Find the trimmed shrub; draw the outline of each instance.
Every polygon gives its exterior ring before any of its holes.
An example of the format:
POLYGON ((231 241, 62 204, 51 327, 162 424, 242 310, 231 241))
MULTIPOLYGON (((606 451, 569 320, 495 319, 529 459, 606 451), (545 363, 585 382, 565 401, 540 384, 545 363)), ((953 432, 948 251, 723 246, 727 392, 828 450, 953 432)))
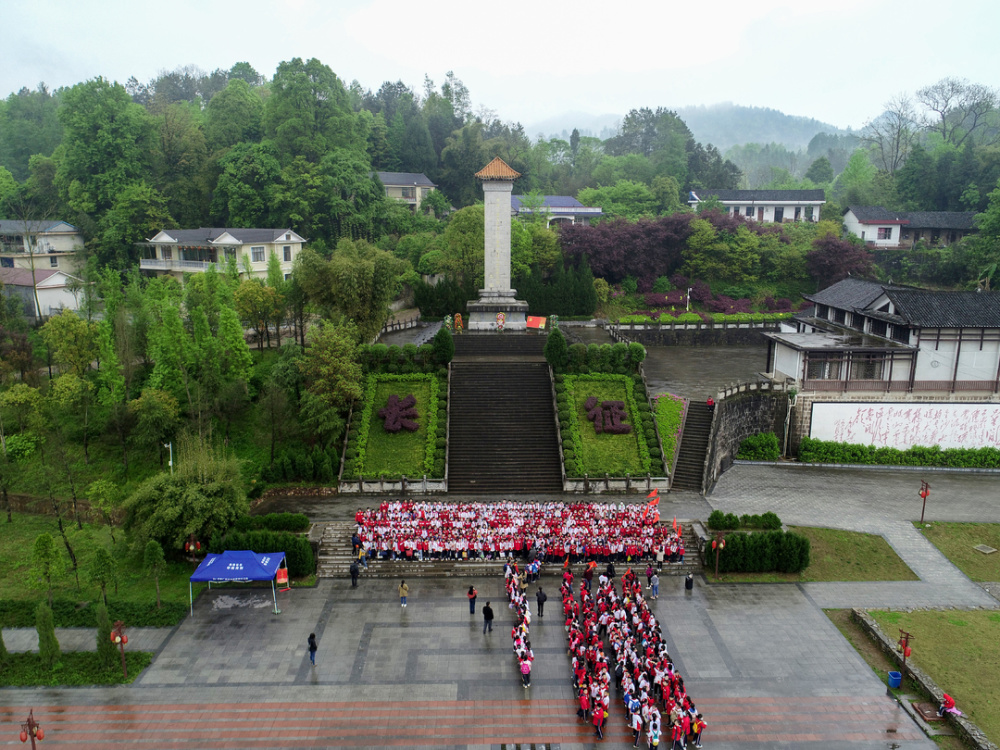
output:
POLYGON ((110 639, 112 627, 108 611, 102 602, 97 604, 95 611, 97 630, 96 636, 97 650, 97 658, 103 668, 114 668, 119 657, 115 644, 110 639))
POLYGON ((435 335, 432 341, 433 352, 435 361, 439 366, 447 365, 453 359, 454 353, 454 343, 451 331, 445 327, 443 325, 435 335))
POLYGON ((823 441, 810 438, 802 438, 799 451, 800 461, 814 463, 846 463, 874 465, 938 466, 956 468, 1000 468, 1000 449, 992 447, 976 448, 956 448, 942 449, 938 446, 917 446, 904 450, 888 447, 823 441))
POLYGON ((225 537, 224 544, 227 549, 250 550, 257 553, 284 552, 290 576, 303 577, 315 573, 315 559, 308 539, 285 531, 254 530, 245 532, 232 531, 225 537))
POLYGON ((772 431, 749 436, 742 441, 736 459, 759 461, 776 461, 780 456, 780 447, 777 436, 772 431))
POLYGON ((305 514, 297 513, 272 513, 258 516, 244 516, 238 519, 233 526, 234 530, 243 532, 254 530, 265 530, 278 531, 301 532, 308 530, 310 523, 308 518, 305 514))
POLYGON ((552 368, 554 372, 561 372, 565 370, 569 362, 569 354, 568 345, 564 335, 559 328, 554 328, 548 333, 544 350, 546 360, 552 368))
POLYGON ((808 538, 793 532, 769 531, 764 533, 750 534, 739 532, 727 535, 725 539, 725 547, 719 554, 719 572, 768 572, 797 573, 808 567, 810 559, 810 544, 808 538))
POLYGON ((44 601, 39 603, 36 612, 35 624, 38 635, 38 654, 40 662, 50 669, 59 661, 60 649, 55 630, 53 610, 44 601))

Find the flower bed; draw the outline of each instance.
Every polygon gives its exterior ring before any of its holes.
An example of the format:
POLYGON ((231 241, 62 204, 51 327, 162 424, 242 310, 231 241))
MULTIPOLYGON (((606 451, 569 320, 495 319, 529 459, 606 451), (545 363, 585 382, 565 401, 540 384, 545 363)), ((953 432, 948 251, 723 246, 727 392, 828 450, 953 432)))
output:
POLYGON ((606 473, 611 476, 639 475, 650 471, 653 458, 660 459, 652 417, 644 398, 637 399, 634 394, 636 379, 622 375, 597 374, 593 375, 564 375, 557 381, 557 397, 567 476, 602 476, 606 473), (622 402, 627 424, 634 426, 631 432, 596 431, 594 422, 589 419, 587 405, 591 398, 599 402, 622 402))
POLYGON ((686 407, 686 403, 683 398, 669 393, 655 397, 655 414, 663 451, 664 461, 671 469, 677 444, 680 439, 686 407))
POLYGON ((437 376, 433 374, 410 374, 400 375, 371 373, 366 378, 364 401, 356 437, 350 437, 343 479, 353 479, 360 477, 415 478, 426 474, 430 476, 443 476, 444 452, 444 422, 439 419, 440 395, 443 389, 437 376), (415 430, 408 429, 387 430, 384 417, 386 408, 394 395, 400 404, 408 404, 410 395, 415 400, 410 410, 417 413, 407 419, 417 425, 415 430))
POLYGON ((790 319, 794 313, 786 312, 751 313, 747 312, 731 313, 702 313, 686 312, 675 315, 664 312, 655 317, 645 314, 620 316, 618 323, 622 325, 641 324, 677 325, 703 323, 725 324, 770 323, 790 319))

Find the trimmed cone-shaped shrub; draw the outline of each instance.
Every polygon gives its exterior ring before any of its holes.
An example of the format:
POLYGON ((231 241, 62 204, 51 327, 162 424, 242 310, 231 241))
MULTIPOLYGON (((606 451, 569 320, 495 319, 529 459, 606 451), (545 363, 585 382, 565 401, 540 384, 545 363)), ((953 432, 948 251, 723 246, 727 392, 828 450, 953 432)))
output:
POLYGON ((9 659, 9 653, 7 650, 3 639, 2 628, 0 628, 0 664, 5 664, 9 659))
POLYGON ((40 602, 36 610, 36 628, 38 635, 39 658, 44 666, 51 668, 60 660, 60 648, 55 632, 53 612, 46 602, 40 602))
POLYGON ((97 605, 95 609, 97 629, 97 652, 98 660, 102 668, 110 669, 115 667, 119 657, 115 644, 110 639, 112 627, 107 608, 102 602, 97 605))
POLYGON ((435 335, 432 341, 435 362, 440 366, 447 365, 453 359, 454 353, 454 343, 451 331, 442 326, 435 335))
POLYGON ((568 344, 560 328, 556 328, 551 330, 548 334, 544 350, 545 357, 554 372, 564 372, 568 364, 569 359, 568 344))

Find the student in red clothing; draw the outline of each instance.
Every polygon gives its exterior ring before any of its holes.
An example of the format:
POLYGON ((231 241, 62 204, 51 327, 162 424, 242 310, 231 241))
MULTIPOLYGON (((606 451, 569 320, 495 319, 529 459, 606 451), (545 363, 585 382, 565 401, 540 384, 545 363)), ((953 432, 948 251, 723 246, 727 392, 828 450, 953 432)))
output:
POLYGON ((595 732, 598 739, 603 739, 603 735, 602 728, 606 717, 605 712, 602 707, 598 706, 593 712, 592 717, 592 722, 595 728, 595 732))
POLYGON ((680 722, 674 722, 672 729, 672 738, 673 742, 671 750, 684 750, 685 735, 682 726, 680 722))
POLYGON ((691 727, 696 748, 702 748, 701 739, 702 733, 707 726, 707 723, 703 720, 701 712, 695 716, 695 720, 691 727))
POLYGON ((590 704, 589 694, 587 689, 584 685, 580 690, 579 697, 579 708, 577 713, 579 718, 581 718, 585 720, 589 718, 590 704))

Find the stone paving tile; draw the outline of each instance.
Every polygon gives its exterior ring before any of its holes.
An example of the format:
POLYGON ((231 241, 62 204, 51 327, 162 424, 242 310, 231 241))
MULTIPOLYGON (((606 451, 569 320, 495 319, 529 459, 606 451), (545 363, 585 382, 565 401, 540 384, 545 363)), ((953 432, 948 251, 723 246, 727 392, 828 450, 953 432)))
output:
MULTIPOLYGON (((96 651, 96 628, 56 628, 56 636, 62 651, 96 651)), ((130 640, 126 648, 154 652, 159 650, 172 632, 173 628, 126 628, 126 633, 130 640)), ((12 652, 37 651, 37 631, 33 628, 4 628, 3 637, 7 649, 12 652)))

